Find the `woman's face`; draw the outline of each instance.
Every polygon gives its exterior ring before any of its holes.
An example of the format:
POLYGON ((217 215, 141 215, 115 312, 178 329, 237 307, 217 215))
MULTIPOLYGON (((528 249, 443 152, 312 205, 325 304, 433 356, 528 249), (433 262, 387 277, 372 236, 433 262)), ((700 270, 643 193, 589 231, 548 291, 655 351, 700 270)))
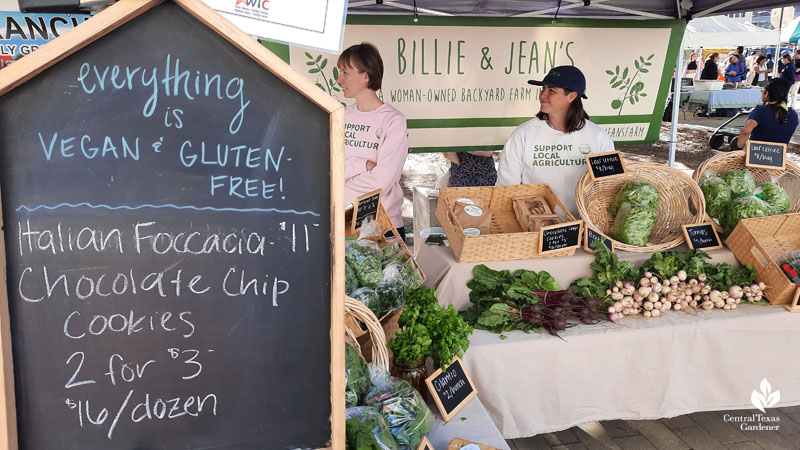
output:
POLYGON ((698 55, 696 53, 692 53, 690 57, 690 61, 694 61, 696 60, 698 55))
POLYGON ((567 111, 571 102, 577 97, 577 93, 573 92, 567 94, 564 89, 545 85, 539 95, 541 113, 552 114, 567 111))
POLYGON ((738 58, 734 55, 733 55, 729 58, 729 62, 734 64, 738 62, 738 58))
POLYGON ((719 59, 719 55, 718 55, 713 58, 713 62, 717 63, 719 59))
POLYGON ((353 66, 347 66, 343 64, 339 64, 338 67, 340 74, 336 81, 341 86, 343 94, 345 98, 354 98, 365 89, 368 89, 369 78, 367 72, 359 72, 358 69, 353 66))

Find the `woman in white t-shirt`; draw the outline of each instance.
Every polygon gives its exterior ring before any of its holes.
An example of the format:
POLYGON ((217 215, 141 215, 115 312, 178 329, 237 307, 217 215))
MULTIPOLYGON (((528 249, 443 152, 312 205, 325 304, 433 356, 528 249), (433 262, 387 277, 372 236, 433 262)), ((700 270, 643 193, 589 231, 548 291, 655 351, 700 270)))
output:
POLYGON ((530 80, 529 84, 543 86, 539 96, 540 110, 535 117, 516 128, 505 145, 498 171, 497 185, 530 184, 544 183, 549 185, 575 218, 579 218, 575 198, 576 184, 587 169, 585 158, 587 154, 614 151, 614 143, 604 130, 589 120, 588 114, 584 111, 581 98, 587 98, 585 94, 586 81, 581 71, 574 66, 560 66, 552 69, 542 81, 530 80))
POLYGON ((753 67, 753 71, 755 74, 753 82, 753 85, 761 87, 765 87, 767 80, 767 75, 769 71, 767 67, 767 57, 763 55, 759 55, 755 62, 753 67))

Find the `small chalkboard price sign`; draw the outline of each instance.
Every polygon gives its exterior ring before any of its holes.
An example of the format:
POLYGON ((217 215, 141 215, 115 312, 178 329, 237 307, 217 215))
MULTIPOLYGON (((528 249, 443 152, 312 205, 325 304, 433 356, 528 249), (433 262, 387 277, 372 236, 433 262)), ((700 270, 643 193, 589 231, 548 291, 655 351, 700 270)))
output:
POLYGON ((542 255, 567 249, 579 247, 581 242, 583 221, 582 220, 571 222, 541 228, 539 234, 539 244, 538 253, 542 255))
POLYGON ((699 224, 683 225, 682 228, 688 246, 692 249, 714 250, 722 248, 721 240, 711 223, 701 223, 699 224))
POLYGON ((426 436, 423 436, 421 441, 418 447, 417 446, 417 450, 434 450, 434 448, 426 436))
POLYGON ((446 370, 439 369, 426 379, 426 383, 443 418, 446 422, 456 415, 473 397, 477 395, 477 390, 463 365, 462 359, 454 357, 453 362, 444 369, 446 370))
POLYGON ((352 233, 359 229, 365 222, 377 220, 381 196, 381 189, 377 190, 356 198, 354 209, 352 224, 352 233))
POLYGON ((591 175, 593 179, 606 178, 622 175, 627 171, 619 151, 604 153, 586 155, 585 159, 591 175))
POLYGON ((785 157, 787 149, 787 144, 781 143, 754 141, 748 140, 745 149, 747 167, 753 167, 771 169, 776 169, 785 170, 785 157))
POLYGON ((612 253, 614 249, 613 241, 606 236, 590 227, 588 225, 584 225, 585 230, 584 237, 584 249, 588 252, 594 254, 594 250, 590 247, 592 243, 599 240, 605 244, 612 253))

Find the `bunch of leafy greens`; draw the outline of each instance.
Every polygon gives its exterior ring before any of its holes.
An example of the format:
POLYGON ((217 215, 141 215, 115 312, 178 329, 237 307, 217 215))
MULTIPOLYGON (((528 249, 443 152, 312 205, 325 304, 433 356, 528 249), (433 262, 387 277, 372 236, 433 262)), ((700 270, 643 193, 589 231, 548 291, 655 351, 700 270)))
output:
POLYGON ((599 240, 592 242, 591 247, 595 253, 595 260, 590 266, 594 273, 593 278, 585 278, 574 281, 570 286, 571 289, 581 296, 602 299, 606 298, 606 290, 613 286, 619 281, 623 282, 633 280, 638 277, 638 272, 633 264, 627 261, 620 261, 615 253, 614 253, 599 240))
POLYGON ((731 190, 727 183, 721 178, 717 176, 710 176, 701 181, 699 185, 704 195, 708 215, 718 223, 721 224, 729 202, 731 198, 731 190))
POLYGON ((704 274, 708 277, 705 282, 711 289, 726 290, 732 285, 747 286, 755 282, 756 272, 753 266, 746 265, 736 269, 726 263, 714 264, 708 262, 710 256, 702 250, 690 250, 682 252, 661 252, 653 254, 642 266, 641 273, 650 272, 663 279, 667 279, 681 270, 694 277, 704 274))
POLYGON ((380 256, 377 250, 376 243, 374 249, 362 242, 363 240, 358 240, 347 248, 345 255, 346 261, 354 271, 360 287, 365 287, 375 288, 382 278, 382 265, 380 256))
POLYGON ((372 378, 374 388, 367 393, 366 400, 367 406, 376 406, 379 410, 401 450, 416 450, 423 436, 427 435, 435 423, 435 419, 422 397, 407 381, 388 376, 372 378))
POLYGON ((348 344, 346 346, 346 388, 345 395, 347 407, 355 406, 362 400, 364 396, 371 387, 370 376, 369 371, 365 362, 358 353, 355 348, 348 344))
POLYGON ((451 304, 444 308, 439 305, 434 290, 427 287, 406 290, 406 304, 399 319, 400 330, 398 330, 396 337, 387 343, 387 347, 394 353, 397 360, 408 362, 415 361, 431 355, 435 366, 445 368, 452 360, 453 356, 463 357, 463 352, 469 348, 469 337, 473 330, 458 314, 451 304))
POLYGON ((752 195, 756 187, 754 179, 751 173, 750 174, 746 168, 741 170, 730 170, 722 175, 723 180, 727 183, 731 191, 731 198, 734 198, 747 195, 752 195))
POLYGON ((620 207, 623 203, 640 204, 656 209, 660 201, 660 195, 658 189, 653 185, 649 183, 636 181, 627 181, 614 199, 608 209, 608 211, 611 215, 616 216, 620 207))
POLYGON ((399 450, 399 447, 394 438, 383 417, 377 409, 373 407, 358 407, 354 408, 348 408, 346 412, 346 450, 399 450))
POLYGON ((509 270, 496 271, 482 264, 474 267, 473 272, 474 277, 466 284, 470 290, 469 297, 472 305, 469 309, 461 313, 465 321, 477 328, 492 331, 496 333, 518 329, 528 332, 536 328, 533 324, 512 320, 499 320, 509 315, 503 314, 516 307, 533 305, 539 302, 540 298, 534 292, 552 292, 562 290, 551 275, 545 271, 537 272, 524 269, 519 269, 512 274, 509 270))
POLYGON ((642 246, 646 246, 651 233, 655 224, 658 219, 658 214, 656 210, 645 203, 635 204, 626 202, 621 205, 615 219, 615 221, 609 234, 614 238, 620 241, 631 245, 642 246))
POLYGON ((758 197, 766 201, 772 208, 772 214, 777 215, 787 213, 791 205, 791 201, 789 196, 786 191, 777 184, 772 182, 766 182, 758 185, 756 190, 758 197))
POLYGON ((736 198, 729 203, 725 216, 725 221, 723 225, 725 233, 729 234, 733 231, 740 220, 748 218, 762 217, 771 215, 772 207, 765 201, 760 198, 753 195, 750 195, 736 198))

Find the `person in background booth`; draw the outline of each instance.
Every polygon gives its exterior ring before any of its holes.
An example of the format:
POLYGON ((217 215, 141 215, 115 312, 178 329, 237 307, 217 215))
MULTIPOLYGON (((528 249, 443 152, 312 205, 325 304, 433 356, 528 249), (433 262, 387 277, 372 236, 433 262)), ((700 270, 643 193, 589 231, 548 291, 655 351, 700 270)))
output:
POLYGON ((698 73, 698 64, 697 60, 698 56, 697 53, 692 52, 690 56, 689 62, 686 64, 683 75, 684 78, 689 77, 687 78, 697 79, 698 73))
POLYGON ((755 75, 753 79, 753 85, 761 87, 765 87, 767 80, 767 75, 769 71, 767 64, 767 57, 763 55, 759 55, 756 60, 753 66, 753 71, 755 75))
POLYGON ((583 107, 582 98, 588 98, 585 94, 586 82, 584 75, 578 68, 571 66, 560 66, 551 69, 542 81, 531 80, 527 83, 543 87, 539 95, 540 110, 535 117, 519 126, 513 131, 504 148, 498 171, 497 185, 547 183, 575 218, 580 218, 574 196, 577 183, 586 170, 585 155, 592 153, 614 152, 614 144, 604 129, 591 122, 583 107))
POLYGON ((782 78, 776 78, 768 81, 762 92, 762 104, 753 109, 748 118, 737 139, 737 147, 743 148, 747 140, 783 143, 788 144, 798 125, 798 117, 796 111, 787 105, 787 98, 790 87, 786 80, 782 78))
POLYGON ((406 119, 402 113, 390 105, 380 100, 376 92, 381 89, 384 66, 377 48, 368 42, 348 47, 340 55, 336 64, 340 72, 337 81, 345 98, 354 98, 356 103, 345 108, 345 204, 353 203, 355 198, 380 188, 382 192, 381 202, 401 236, 405 238, 401 208, 404 197, 399 181, 408 152, 408 144, 406 119))
POLYGON ((716 53, 712 53, 706 61, 700 77, 701 80, 717 80, 719 73, 719 69, 717 65, 719 58, 719 53, 714 52, 716 53))
POLYGON ((797 89, 793 89, 794 85, 796 84, 795 79, 796 67, 790 54, 788 53, 783 53, 781 60, 783 63, 783 67, 780 73, 780 77, 786 81, 789 86, 789 93, 787 103, 789 107, 793 107, 797 94, 797 89))
POLYGON ((729 63, 725 70, 725 81, 729 83, 740 83, 743 79, 744 70, 743 68, 743 63, 741 62, 736 54, 731 54, 728 61, 729 63))

